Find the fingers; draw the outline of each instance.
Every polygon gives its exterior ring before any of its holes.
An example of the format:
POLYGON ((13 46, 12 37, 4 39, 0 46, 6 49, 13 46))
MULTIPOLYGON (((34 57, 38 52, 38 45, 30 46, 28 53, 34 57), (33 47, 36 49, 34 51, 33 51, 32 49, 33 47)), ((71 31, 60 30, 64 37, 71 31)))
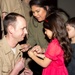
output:
POLYGON ((20 62, 21 60, 23 64, 25 62, 24 58, 21 58, 20 62))
POLYGON ((33 73, 30 69, 26 68, 25 69, 24 71, 25 75, 33 75, 33 73))
POLYGON ((24 52, 28 51, 30 47, 31 48, 32 47, 28 44, 22 44, 21 47, 22 48, 21 51, 24 52))
POLYGON ((38 46, 34 46, 32 49, 33 53, 34 51, 38 53, 39 53, 43 52, 42 51, 41 47, 37 45, 38 46))
POLYGON ((25 62, 24 58, 20 57, 16 63, 16 64, 21 61, 24 62, 25 62))
POLYGON ((20 67, 18 66, 24 67, 25 60, 22 58, 21 58, 16 62, 15 67, 20 67))

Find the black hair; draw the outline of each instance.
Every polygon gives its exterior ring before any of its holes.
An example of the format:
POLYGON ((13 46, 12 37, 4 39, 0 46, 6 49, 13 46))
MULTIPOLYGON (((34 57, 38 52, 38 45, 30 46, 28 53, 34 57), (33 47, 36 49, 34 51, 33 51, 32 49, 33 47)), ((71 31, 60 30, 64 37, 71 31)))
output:
POLYGON ((64 24, 65 22, 64 23, 64 18, 59 14, 61 13, 55 12, 53 13, 45 19, 44 24, 43 23, 44 28, 46 28, 52 31, 53 32, 52 39, 57 38, 63 50, 64 50, 64 54, 65 62, 68 62, 71 58, 71 52, 70 41, 68 37, 68 32, 67 34, 66 28, 64 24))
POLYGON ((29 4, 31 8, 33 5, 37 5, 36 6, 44 8, 47 12, 46 16, 47 16, 57 8, 52 4, 53 3, 49 0, 30 0, 29 4), (46 6, 48 6, 48 10, 47 7, 46 6))
POLYGON ((68 24, 73 27, 75 28, 75 17, 73 17, 69 19, 65 24, 67 27, 68 24))

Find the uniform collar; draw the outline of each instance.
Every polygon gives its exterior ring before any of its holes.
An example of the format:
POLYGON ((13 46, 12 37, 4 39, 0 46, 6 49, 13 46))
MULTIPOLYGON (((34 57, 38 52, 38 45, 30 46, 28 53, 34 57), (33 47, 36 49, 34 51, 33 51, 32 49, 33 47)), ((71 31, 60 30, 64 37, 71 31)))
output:
MULTIPOLYGON (((7 54, 11 52, 12 51, 11 48, 8 43, 5 37, 5 35, 2 40, 2 42, 3 40, 2 45, 4 49, 5 54, 7 54)), ((16 47, 16 50, 20 50, 17 52, 20 52, 21 47, 20 47, 19 43, 16 47)))

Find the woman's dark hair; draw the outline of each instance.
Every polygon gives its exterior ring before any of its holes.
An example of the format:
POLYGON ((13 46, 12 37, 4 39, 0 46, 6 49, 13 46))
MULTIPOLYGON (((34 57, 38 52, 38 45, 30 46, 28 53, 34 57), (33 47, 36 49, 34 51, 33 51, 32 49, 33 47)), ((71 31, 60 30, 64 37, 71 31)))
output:
POLYGON ((60 13, 56 12, 54 13, 53 13, 45 19, 44 24, 43 23, 44 28, 46 28, 52 31, 53 33, 52 39, 57 38, 61 46, 64 51, 64 54, 65 62, 68 62, 71 58, 71 53, 70 42, 68 36, 68 32, 67 34, 66 28, 64 24, 65 23, 64 20, 63 16, 60 15, 60 13))
POLYGON ((31 8, 33 5, 37 5, 36 6, 44 8, 47 12, 47 15, 45 16, 47 16, 57 8, 52 4, 53 3, 49 0, 30 0, 29 4, 31 8), (47 7, 46 6, 48 6, 48 10, 47 7))
POLYGON ((58 8, 53 12, 59 13, 59 15, 63 18, 64 22, 64 23, 70 19, 70 17, 67 12, 60 8, 58 8))

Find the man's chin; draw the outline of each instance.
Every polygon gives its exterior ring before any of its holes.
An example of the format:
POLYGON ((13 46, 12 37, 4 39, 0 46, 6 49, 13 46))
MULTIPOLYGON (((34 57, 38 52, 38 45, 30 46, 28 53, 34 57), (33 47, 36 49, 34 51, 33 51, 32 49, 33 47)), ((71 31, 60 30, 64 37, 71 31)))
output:
POLYGON ((19 42, 23 41, 24 39, 23 37, 20 41, 19 39, 19 42))

